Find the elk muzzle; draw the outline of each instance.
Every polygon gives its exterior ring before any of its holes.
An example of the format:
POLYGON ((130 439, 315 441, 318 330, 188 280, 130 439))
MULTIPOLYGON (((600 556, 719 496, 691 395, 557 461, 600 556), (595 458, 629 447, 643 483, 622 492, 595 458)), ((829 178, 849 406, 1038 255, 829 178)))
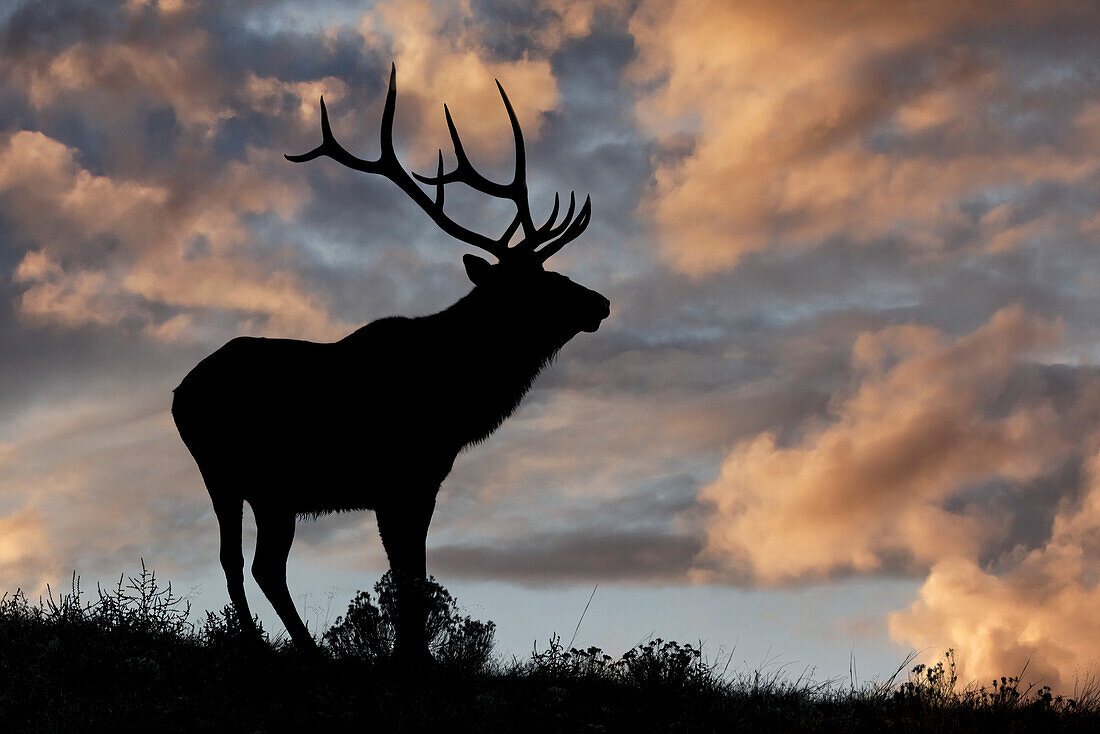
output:
POLYGON ((592 304, 589 311, 591 315, 582 328, 584 332, 591 333, 597 331, 602 321, 610 315, 610 301, 602 295, 594 291, 590 291, 592 304))

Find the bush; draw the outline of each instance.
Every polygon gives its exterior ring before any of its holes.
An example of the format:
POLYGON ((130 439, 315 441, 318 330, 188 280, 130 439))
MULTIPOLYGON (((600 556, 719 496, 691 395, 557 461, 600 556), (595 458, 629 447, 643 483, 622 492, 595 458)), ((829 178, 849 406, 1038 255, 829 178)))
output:
POLYGON ((540 651, 536 647, 532 652, 531 660, 523 668, 527 674, 542 677, 577 680, 614 680, 617 674, 617 664, 611 656, 605 654, 601 648, 593 646, 583 650, 571 647, 567 652, 558 634, 553 634, 550 639, 547 649, 540 651))
POLYGON ((632 648, 616 660, 595 646, 584 649, 571 648, 566 651, 558 635, 553 635, 546 650, 535 649, 529 662, 521 666, 526 674, 560 681, 586 681, 601 680, 644 690, 689 690, 702 691, 724 686, 722 676, 703 660, 700 647, 657 638, 632 648))
POLYGON ((187 600, 175 595, 171 583, 161 588, 153 571, 148 569, 142 559, 140 575, 130 577, 121 576, 113 589, 105 590, 97 585, 98 598, 94 601, 85 601, 79 578, 74 572, 69 593, 54 594, 53 589, 47 584, 47 596, 34 606, 20 589, 0 599, 0 616, 7 624, 28 627, 49 627, 54 629, 85 628, 127 635, 170 638, 186 638, 194 633, 194 625, 189 619, 191 607, 187 600))
POLYGON ((196 634, 200 643, 212 648, 239 647, 244 643, 271 643, 258 617, 253 617, 253 627, 246 627, 242 625, 234 607, 227 605, 217 612, 205 611, 206 618, 196 634))
MULTIPOLYGON (((140 575, 127 579, 123 573, 113 590, 106 591, 97 586, 99 600, 88 606, 85 613, 91 623, 102 627, 132 634, 168 637, 186 637, 194 632, 194 626, 190 619, 190 602, 174 595, 171 583, 162 588, 158 584, 155 572, 148 569, 142 558, 140 575)), ((79 588, 74 584, 74 596, 79 604, 79 588)))
MULTIPOLYGON (((360 591, 349 605, 346 615, 340 617, 322 637, 324 646, 337 658, 384 662, 392 658, 395 636, 397 608, 397 584, 392 572, 387 572, 374 586, 377 606, 368 592, 360 591)), ((460 614, 455 599, 432 577, 423 582, 422 592, 427 608, 426 635, 430 650, 436 661, 442 665, 472 672, 484 670, 490 662, 495 628, 494 622, 481 622, 460 614)))
POLYGON ((691 645, 668 641, 658 638, 625 652, 618 664, 622 676, 628 683, 644 689, 653 688, 702 688, 712 679, 712 670, 702 662, 701 650, 691 645))

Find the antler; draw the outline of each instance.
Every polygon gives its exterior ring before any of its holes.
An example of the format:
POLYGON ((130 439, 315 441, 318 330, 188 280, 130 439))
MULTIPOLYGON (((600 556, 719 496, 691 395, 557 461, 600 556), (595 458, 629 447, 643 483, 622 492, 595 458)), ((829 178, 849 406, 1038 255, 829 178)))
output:
POLYGON ((453 237, 485 250, 502 260, 517 251, 529 252, 539 263, 544 261, 582 233, 589 223, 591 212, 589 196, 574 220, 575 198, 571 191, 568 210, 560 223, 556 222, 560 202, 556 193, 552 213, 543 225, 536 227, 531 217, 526 178, 526 154, 521 129, 513 108, 498 80, 497 85, 511 122, 515 146, 515 172, 511 182, 501 184, 486 178, 475 169, 467 157, 449 111, 445 104, 445 115, 457 162, 455 170, 444 173, 443 152, 439 150, 436 176, 426 176, 406 172, 394 151, 392 130, 396 103, 396 66, 391 64, 391 73, 381 126, 381 153, 375 161, 363 160, 349 153, 337 142, 332 133, 323 96, 320 101, 322 142, 318 147, 302 155, 284 155, 290 162, 305 162, 325 155, 347 167, 368 173, 379 174, 394 182, 436 222, 438 226, 453 237), (456 182, 463 183, 482 193, 514 202, 517 209, 515 217, 499 237, 492 238, 457 224, 444 213, 444 186, 456 182), (434 202, 411 178, 436 188, 434 202), (523 230, 523 239, 512 248, 508 245, 518 228, 523 230))

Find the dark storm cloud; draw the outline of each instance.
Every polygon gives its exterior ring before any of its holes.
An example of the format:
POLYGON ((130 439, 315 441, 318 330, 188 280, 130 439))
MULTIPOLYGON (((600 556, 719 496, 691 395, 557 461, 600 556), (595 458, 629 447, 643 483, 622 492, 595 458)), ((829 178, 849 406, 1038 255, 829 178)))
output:
POLYGON ((701 546, 699 538, 691 536, 665 536, 648 532, 634 533, 608 528, 603 531, 590 534, 567 531, 527 538, 523 542, 485 547, 450 546, 430 547, 429 554, 432 567, 441 574, 505 580, 523 585, 574 583, 596 578, 610 582, 683 583, 701 546))
POLYGON ((443 573, 480 578, 502 578, 527 585, 576 582, 591 579, 653 583, 683 583, 700 546, 697 528, 690 527, 691 520, 674 524, 669 521, 692 511, 698 484, 689 474, 639 480, 636 493, 609 499, 604 497, 573 497, 571 502, 554 508, 548 516, 532 526, 522 518, 508 516, 505 507, 499 516, 485 518, 485 526, 474 533, 466 513, 478 513, 480 502, 468 504, 461 513, 443 512, 429 549, 432 567, 443 573))
POLYGON ((23 2, 16 5, 13 11, 4 21, 2 40, 4 53, 17 56, 37 55, 44 58, 78 42, 101 42, 113 36, 120 26, 116 3, 89 1, 62 0, 49 3, 23 2))

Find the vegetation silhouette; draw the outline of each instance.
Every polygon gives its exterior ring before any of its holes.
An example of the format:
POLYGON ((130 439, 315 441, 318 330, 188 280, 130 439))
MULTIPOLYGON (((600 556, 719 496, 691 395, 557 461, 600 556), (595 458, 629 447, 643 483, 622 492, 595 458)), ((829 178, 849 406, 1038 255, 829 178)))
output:
POLYGON ((335 343, 244 337, 234 339, 199 363, 175 390, 172 411, 179 433, 196 461, 209 491, 220 528, 220 556, 231 599, 242 626, 253 623, 243 587, 242 506, 247 500, 255 515, 258 533, 252 573, 298 646, 316 645, 296 611, 286 584, 286 564, 298 517, 373 508, 397 587, 396 650, 407 661, 427 660, 426 610, 422 584, 426 577, 425 540, 439 488, 461 449, 485 439, 514 411, 536 377, 564 345, 581 331, 594 332, 609 314, 610 302, 603 296, 543 267, 546 260, 587 228, 591 210, 588 197, 576 215, 574 195, 560 223, 558 196, 546 223, 534 224, 527 195, 525 148, 519 122, 503 88, 497 84, 513 129, 516 172, 509 183, 485 179, 470 163, 446 106, 445 113, 458 165, 445 173, 441 150, 435 176, 409 175, 395 155, 392 130, 396 100, 396 67, 392 67, 381 127, 381 155, 373 162, 354 157, 336 142, 321 98, 322 143, 307 154, 285 157, 298 163, 325 155, 348 167, 392 180, 447 233, 496 257, 496 264, 470 254, 462 258, 474 290, 447 309, 421 318, 390 317, 374 321, 335 343), (461 182, 477 191, 515 204, 515 217, 500 236, 492 238, 458 225, 444 213, 445 185, 461 182), (412 177, 436 190, 433 200, 412 177))
MULTIPOLYGON (((362 590, 350 601, 346 614, 339 617, 322 635, 322 643, 325 650, 338 660, 359 660, 377 664, 384 664, 394 659, 397 618, 397 585, 393 571, 388 571, 374 586, 375 597, 362 590)), ((443 586, 430 577, 422 584, 422 597, 425 601, 426 615, 425 638, 436 662, 443 668, 457 672, 474 673, 485 670, 492 662, 495 623, 478 621, 461 614, 457 602, 443 586)))
POLYGON ((75 574, 70 592, 32 602, 21 592, 0 594, 0 719, 3 731, 157 732, 342 731, 361 729, 402 732, 448 729, 483 732, 555 732, 782 731, 1093 732, 1100 726, 1100 686, 1086 678, 1070 698, 1007 676, 987 687, 959 685, 951 650, 938 664, 911 667, 911 657, 885 681, 817 681, 805 674, 793 679, 780 667, 744 671, 729 664, 729 655, 708 660, 697 646, 653 638, 615 658, 596 647, 568 650, 556 635, 528 658, 504 662, 491 656, 491 624, 471 621, 441 586, 428 581, 434 646, 441 661, 413 681, 392 672, 396 587, 391 574, 375 585, 375 595, 360 593, 322 638, 321 653, 304 655, 298 646, 256 637, 241 626, 232 606, 193 623, 187 604, 143 565, 141 573, 85 601, 75 574))

